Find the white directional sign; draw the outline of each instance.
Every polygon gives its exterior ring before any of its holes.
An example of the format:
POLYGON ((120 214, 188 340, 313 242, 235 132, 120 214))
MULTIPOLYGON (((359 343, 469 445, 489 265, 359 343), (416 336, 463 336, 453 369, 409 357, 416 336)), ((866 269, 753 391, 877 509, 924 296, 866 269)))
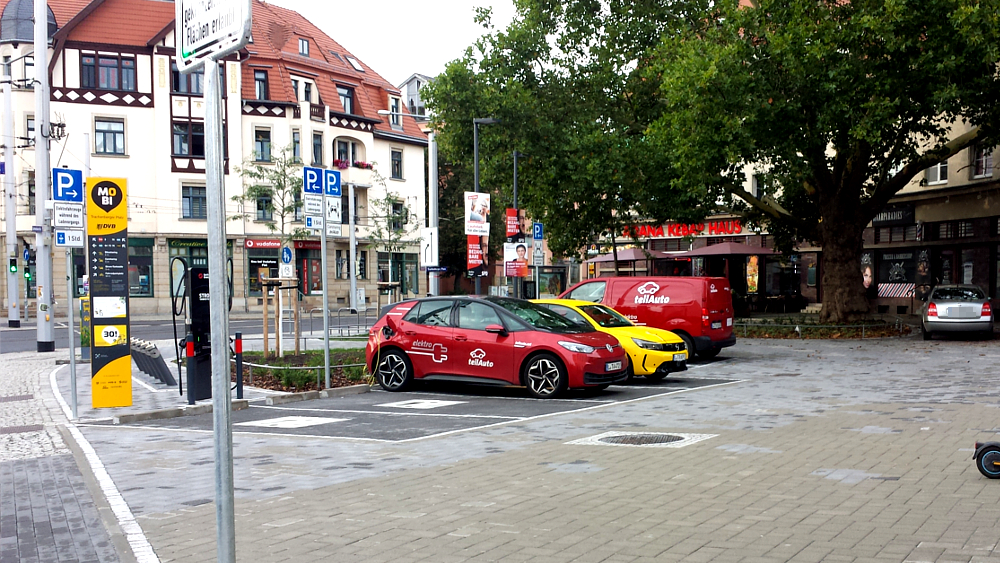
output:
POLYGON ((56 240, 56 246, 59 247, 84 248, 83 230, 55 230, 56 240))
POLYGON ((53 225, 56 227, 63 227, 83 230, 84 226, 83 205, 79 203, 67 203, 57 201, 53 203, 53 225))
POLYGON ((420 246, 421 250, 420 263, 423 266, 427 266, 434 267, 438 266, 438 227, 420 228, 420 237, 421 241, 420 246))
POLYGON ((322 206, 323 196, 310 193, 305 193, 303 196, 303 208, 305 215, 318 217, 323 215, 322 206))
POLYGON ((175 27, 174 34, 178 47, 176 57, 178 66, 181 72, 187 72, 200 66, 201 62, 209 57, 218 59, 245 46, 249 40, 251 28, 251 0, 176 0, 175 5, 175 27))
POLYGON ((322 229, 323 225, 323 217, 318 217, 306 216, 305 221, 307 229, 322 229))
POLYGON ((82 203, 84 198, 84 185, 82 171, 69 169, 57 168, 52 168, 53 200, 58 201, 73 202, 82 203))

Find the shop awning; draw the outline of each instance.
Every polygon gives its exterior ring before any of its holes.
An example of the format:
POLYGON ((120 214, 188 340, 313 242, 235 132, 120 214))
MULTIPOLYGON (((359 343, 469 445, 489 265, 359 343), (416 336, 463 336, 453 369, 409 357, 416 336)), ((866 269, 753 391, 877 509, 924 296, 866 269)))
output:
MULTIPOLYGON (((644 261, 650 259, 659 259, 672 257, 664 252, 634 248, 628 249, 623 249, 618 251, 618 261, 644 261)), ((587 263, 602 262, 613 262, 615 259, 614 253, 609 253, 586 260, 587 263)))
POLYGON ((716 256, 727 256, 768 255, 781 254, 768 248, 752 246, 740 243, 732 242, 727 242, 708 246, 672 255, 674 257, 693 257, 716 256))

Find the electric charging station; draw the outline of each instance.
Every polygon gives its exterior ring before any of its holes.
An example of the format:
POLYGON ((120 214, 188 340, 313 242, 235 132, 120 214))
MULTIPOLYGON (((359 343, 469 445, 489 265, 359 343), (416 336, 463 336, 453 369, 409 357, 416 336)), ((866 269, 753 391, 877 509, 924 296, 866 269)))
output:
POLYGON ((188 403, 193 404, 199 400, 212 398, 211 339, 211 307, 208 269, 204 267, 189 268, 187 285, 190 301, 190 323, 186 340, 187 354, 187 369, 188 403))

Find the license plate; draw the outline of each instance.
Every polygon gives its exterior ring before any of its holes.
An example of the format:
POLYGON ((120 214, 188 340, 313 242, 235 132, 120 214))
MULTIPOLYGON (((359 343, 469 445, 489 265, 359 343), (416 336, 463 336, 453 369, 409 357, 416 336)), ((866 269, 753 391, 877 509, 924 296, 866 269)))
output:
POLYGON ((721 321, 713 321, 711 324, 711 328, 714 329, 719 329, 723 326, 722 325, 721 321))
POLYGON ((617 371, 621 370, 623 365, 621 361, 615 362, 606 362, 606 371, 609 372, 617 371))
POLYGON ((673 356, 672 361, 676 362, 680 361, 684 361, 688 358, 686 353, 675 353, 677 354, 673 354, 673 356))

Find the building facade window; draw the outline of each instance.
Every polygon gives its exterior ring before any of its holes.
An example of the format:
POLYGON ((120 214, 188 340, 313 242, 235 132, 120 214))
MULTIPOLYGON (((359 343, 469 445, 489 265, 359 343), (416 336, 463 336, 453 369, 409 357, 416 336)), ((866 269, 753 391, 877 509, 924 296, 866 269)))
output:
POLYGON ((368 262, 367 258, 368 252, 364 250, 358 252, 358 269, 356 275, 358 279, 368 279, 367 266, 368 262))
POLYGON ((182 122, 173 122, 173 156, 205 157, 204 131, 204 123, 182 122))
POLYGON ((207 211, 206 188, 202 186, 182 186, 182 218, 187 219, 207 219, 207 211))
POLYGON ((396 97, 389 97, 390 111, 390 125, 394 128, 402 128, 400 98, 396 97))
POLYGON ((314 132, 312 140, 312 163, 315 165, 323 165, 323 137, 322 133, 314 132))
POLYGON ((95 153, 105 155, 125 155, 124 132, 124 121, 122 120, 99 118, 95 120, 95 153))
POLYGON ((303 101, 312 103, 312 84, 306 81, 303 85, 303 101))
POLYGON ((403 179, 403 154, 401 150, 392 149, 391 152, 391 179, 403 179))
POLYGON ((153 239, 147 238, 134 238, 130 237, 128 241, 128 266, 129 294, 133 297, 150 297, 154 296, 153 289, 153 239))
POLYGON ((292 152, 293 162, 298 163, 302 163, 301 152, 301 138, 300 131, 296 130, 293 130, 292 135, 292 152))
POLYGON ((268 75, 266 71, 260 70, 255 70, 254 73, 255 90, 256 100, 269 100, 268 83, 268 75))
POLYGON ((980 145, 976 145, 972 147, 973 157, 973 178, 984 178, 993 176, 993 148, 980 145))
POLYGON ((392 215, 391 220, 391 229, 394 231, 398 231, 402 230, 406 222, 406 214, 403 202, 397 202, 393 201, 391 207, 391 211, 392 215))
POLYGON ((93 55, 83 55, 81 58, 81 88, 96 88, 96 57, 93 55))
POLYGON ((293 97, 297 100, 299 100, 299 81, 295 78, 291 79, 291 84, 293 92, 293 97))
MULTIPOLYGON (((258 297, 263 297, 264 286, 263 278, 274 278, 278 277, 280 249, 246 249, 247 263, 248 263, 247 272, 247 288, 249 296, 258 297)), ((268 294, 273 294, 273 290, 269 290, 268 294)))
POLYGON ((348 114, 354 114, 354 94, 353 89, 339 86, 337 88, 339 98, 343 108, 343 111, 348 114))
MULTIPOLYGON (((107 90, 136 91, 136 75, 135 58, 131 57, 97 56, 97 88, 107 90)), ((81 77, 82 82, 93 67, 89 60, 89 55, 82 58, 83 73, 81 77)))
POLYGON ((35 179, 34 171, 29 171, 28 182, 27 188, 28 192, 27 196, 28 202, 28 215, 35 215, 36 213, 35 179))
MULTIPOLYGON (((346 225, 348 224, 349 194, 344 193, 341 197, 341 209, 342 211, 341 224, 346 225)), ((355 225, 364 223, 359 221, 358 217, 360 205, 360 198, 356 193, 352 215, 353 216, 355 225)), ((347 188, 344 188, 344 192, 346 192, 347 188)))
POLYGON ((925 172, 925 177, 927 185, 942 184, 947 183, 948 179, 948 163, 947 159, 929 167, 925 172))
POLYGON ((908 226, 900 226, 880 227, 875 229, 875 243, 879 244, 886 243, 917 241, 917 225, 910 225, 908 226))
POLYGON ((269 129, 257 128, 254 133, 254 156, 256 161, 261 162, 271 162, 271 133, 269 129))
POLYGON ((255 219, 258 221, 273 221, 273 215, 272 198, 269 196, 265 196, 256 198, 256 214, 255 219))
POLYGON ((306 39, 299 38, 298 42, 299 48, 299 54, 308 57, 309 55, 309 41, 306 39))
POLYGON ((194 72, 186 74, 182 74, 175 63, 171 63, 171 89, 172 93, 197 95, 203 95, 204 85, 203 79, 204 75, 202 72, 194 72))
POLYGON ((959 238, 975 237, 974 221, 965 220, 963 221, 958 221, 957 226, 957 232, 959 238))

